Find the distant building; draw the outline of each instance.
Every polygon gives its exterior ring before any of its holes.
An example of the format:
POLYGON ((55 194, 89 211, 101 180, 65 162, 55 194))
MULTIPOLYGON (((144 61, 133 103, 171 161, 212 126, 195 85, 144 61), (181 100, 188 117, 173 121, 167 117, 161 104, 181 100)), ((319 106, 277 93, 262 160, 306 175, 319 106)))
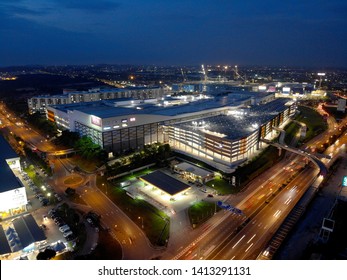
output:
POLYGON ((48 95, 36 96, 28 99, 28 107, 31 114, 36 112, 45 113, 47 112, 47 107, 53 105, 61 105, 78 103, 87 102, 91 102, 110 99, 123 98, 143 99, 154 98, 161 98, 164 94, 164 89, 160 87, 130 87, 128 88, 106 88, 102 89, 98 88, 89 89, 88 91, 74 91, 64 90, 63 95, 48 95))
POLYGON ((231 167, 251 156, 254 151, 260 148, 260 138, 268 137, 273 131, 272 127, 277 127, 286 122, 295 111, 294 103, 286 99, 280 99, 274 100, 274 94, 244 92, 206 98, 202 95, 189 99, 184 96, 156 101, 155 99, 147 100, 116 99, 85 103, 48 106, 47 111, 47 116, 50 121, 56 122, 59 127, 77 132, 82 136, 87 135, 96 143, 110 153, 120 153, 130 150, 137 150, 148 144, 157 142, 170 143, 173 149, 199 159, 225 172, 231 172, 231 167))
POLYGON ((346 99, 340 98, 339 100, 338 98, 337 111, 343 112, 344 113, 346 109, 346 99))
POLYGON ((27 198, 26 192, 24 187, 21 182, 15 174, 17 172, 21 172, 20 159, 19 157, 5 139, 0 135, 0 148, 1 146, 0 162, 0 218, 4 219, 4 218, 21 213, 26 210, 27 198))

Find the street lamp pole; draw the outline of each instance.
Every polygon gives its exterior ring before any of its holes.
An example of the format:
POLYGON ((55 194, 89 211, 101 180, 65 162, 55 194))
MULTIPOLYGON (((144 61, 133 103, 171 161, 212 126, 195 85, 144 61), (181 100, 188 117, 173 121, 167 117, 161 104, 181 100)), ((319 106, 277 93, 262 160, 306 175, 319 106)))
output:
POLYGON ((143 217, 139 216, 138 219, 141 219, 141 224, 142 230, 144 228, 143 219, 143 217))

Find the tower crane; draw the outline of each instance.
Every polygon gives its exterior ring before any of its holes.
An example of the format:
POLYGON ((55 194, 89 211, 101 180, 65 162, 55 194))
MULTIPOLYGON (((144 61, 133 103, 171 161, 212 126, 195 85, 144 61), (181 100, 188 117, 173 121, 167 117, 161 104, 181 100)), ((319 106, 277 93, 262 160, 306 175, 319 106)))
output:
POLYGON ((186 82, 187 80, 185 76, 182 68, 179 70, 181 70, 182 78, 183 78, 183 82, 186 82))

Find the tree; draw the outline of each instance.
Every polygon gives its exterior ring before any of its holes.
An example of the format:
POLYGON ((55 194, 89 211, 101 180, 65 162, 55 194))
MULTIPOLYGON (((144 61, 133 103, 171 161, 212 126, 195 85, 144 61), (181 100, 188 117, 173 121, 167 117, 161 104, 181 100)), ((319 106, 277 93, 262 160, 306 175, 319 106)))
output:
POLYGON ((102 156, 102 151, 101 147, 97 144, 94 143, 91 138, 87 136, 83 136, 76 142, 74 147, 76 151, 77 150, 78 150, 82 157, 86 158, 87 159, 98 158, 101 154, 102 156))
POLYGON ((56 255, 56 251, 52 249, 46 248, 48 249, 46 249, 42 252, 38 253, 38 254, 36 258, 38 260, 49 260, 55 257, 56 255))
POLYGON ((68 196, 72 196, 75 195, 76 191, 76 190, 69 187, 65 190, 65 192, 68 196))

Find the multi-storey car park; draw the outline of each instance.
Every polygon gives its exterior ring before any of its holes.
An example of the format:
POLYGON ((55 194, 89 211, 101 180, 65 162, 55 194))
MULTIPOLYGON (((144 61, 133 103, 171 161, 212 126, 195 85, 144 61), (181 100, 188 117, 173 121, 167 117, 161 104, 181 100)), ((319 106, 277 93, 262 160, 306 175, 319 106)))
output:
POLYGON ((157 142, 168 143, 177 151, 206 162, 224 172, 231 172, 241 162, 252 156, 253 153, 261 148, 260 139, 273 136, 273 130, 284 124, 295 112, 295 103, 287 99, 275 99, 274 94, 264 93, 245 92, 241 93, 232 93, 222 96, 215 96, 195 95, 143 100, 127 99, 118 99, 84 103, 48 106, 47 111, 47 116, 50 121, 56 122, 59 127, 70 130, 89 137, 112 155, 112 153, 121 153, 130 149, 134 150, 141 149, 144 145, 157 142))

